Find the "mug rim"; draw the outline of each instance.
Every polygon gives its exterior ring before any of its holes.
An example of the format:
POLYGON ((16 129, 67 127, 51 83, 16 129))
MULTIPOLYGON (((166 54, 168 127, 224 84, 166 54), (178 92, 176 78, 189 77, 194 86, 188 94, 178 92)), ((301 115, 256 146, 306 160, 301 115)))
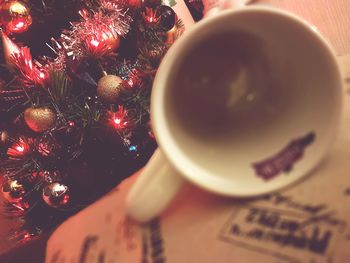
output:
MULTIPOLYGON (((302 18, 289 12, 274 7, 256 6, 249 6, 236 10, 225 10, 208 18, 204 18, 187 31, 173 45, 167 52, 160 65, 153 83, 151 98, 151 117, 154 134, 159 147, 169 163, 183 176, 191 182, 211 192, 227 196, 250 197, 268 193, 295 183, 306 176, 309 172, 297 177, 281 186, 273 189, 268 188, 264 191, 254 191, 254 189, 248 189, 238 190, 236 186, 233 192, 229 186, 224 186, 221 180, 211 172, 209 177, 204 169, 194 165, 194 162, 185 157, 185 153, 181 152, 178 146, 170 132, 165 120, 165 112, 163 102, 166 89, 166 84, 171 73, 171 69, 175 62, 177 54, 182 51, 186 47, 188 40, 193 40, 200 31, 205 29, 209 24, 216 23, 222 19, 242 13, 262 13, 266 15, 271 14, 277 15, 292 20, 314 35, 317 39, 319 43, 319 48, 325 50, 325 56, 328 56, 330 61, 335 70, 338 86, 333 88, 333 93, 337 94, 337 105, 335 120, 333 129, 334 133, 333 138, 329 138, 328 144, 325 151, 319 155, 319 159, 316 164, 309 168, 309 171, 314 169, 328 152, 335 139, 336 131, 339 129, 343 102, 342 90, 343 90, 342 72, 339 64, 336 59, 336 55, 334 50, 329 43, 316 29, 313 25, 302 18)), ((237 182, 239 185, 239 178, 237 182)))

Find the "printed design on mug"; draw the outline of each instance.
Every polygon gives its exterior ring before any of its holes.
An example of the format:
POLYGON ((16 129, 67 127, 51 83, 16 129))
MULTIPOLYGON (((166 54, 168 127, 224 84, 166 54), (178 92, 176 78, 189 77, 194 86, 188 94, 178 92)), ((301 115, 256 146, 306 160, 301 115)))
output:
POLYGON ((302 137, 293 140, 285 147, 279 152, 273 156, 263 160, 255 163, 252 165, 255 170, 257 176, 262 178, 262 179, 267 181, 272 179, 278 175, 283 172, 287 172, 291 171, 294 164, 301 159, 302 159, 305 148, 313 143, 317 135, 313 132, 309 132, 309 133, 302 137))

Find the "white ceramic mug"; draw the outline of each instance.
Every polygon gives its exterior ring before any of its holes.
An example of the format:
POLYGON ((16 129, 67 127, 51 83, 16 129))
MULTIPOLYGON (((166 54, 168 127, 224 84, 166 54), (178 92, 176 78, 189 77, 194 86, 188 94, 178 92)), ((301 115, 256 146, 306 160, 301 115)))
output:
POLYGON ((164 209, 178 192, 184 181, 188 181, 217 194, 236 197, 249 197, 268 193, 289 185, 309 173, 325 156, 334 139, 340 120, 342 100, 342 80, 339 67, 332 49, 312 26, 296 16, 283 11, 267 7, 252 6, 236 10, 226 10, 215 16, 203 20, 188 31, 171 47, 161 64, 154 82, 151 100, 151 114, 154 131, 159 147, 134 184, 127 198, 127 212, 133 218, 142 222, 150 220, 164 209))

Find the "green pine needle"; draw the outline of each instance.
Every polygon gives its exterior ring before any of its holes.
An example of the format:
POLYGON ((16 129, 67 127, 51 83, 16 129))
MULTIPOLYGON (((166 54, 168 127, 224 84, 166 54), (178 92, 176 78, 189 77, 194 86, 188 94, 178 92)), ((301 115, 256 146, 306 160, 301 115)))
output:
POLYGON ((67 100, 71 95, 72 86, 65 73, 66 72, 60 71, 52 71, 50 74, 50 85, 48 88, 48 90, 50 94, 52 99, 55 103, 60 104, 65 103, 67 100))

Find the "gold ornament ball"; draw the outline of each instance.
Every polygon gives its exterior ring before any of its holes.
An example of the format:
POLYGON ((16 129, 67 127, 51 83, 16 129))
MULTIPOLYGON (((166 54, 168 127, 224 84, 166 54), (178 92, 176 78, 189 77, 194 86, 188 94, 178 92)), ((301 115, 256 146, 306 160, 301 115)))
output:
POLYGON ((0 25, 4 26, 8 34, 14 33, 18 33, 25 32, 29 28, 32 23, 32 18, 30 14, 30 10, 28 6, 24 3, 20 1, 0 1, 0 25))
POLYGON ((36 132, 42 132, 47 130, 53 127, 54 123, 55 123, 56 117, 55 113, 50 109, 45 107, 41 107, 43 108, 29 108, 25 110, 24 115, 24 119, 28 127, 32 130, 36 132))
POLYGON ((4 144, 2 145, 4 145, 8 143, 9 141, 9 135, 7 131, 0 131, 0 145, 4 144))
POLYGON ((120 77, 113 75, 106 75, 99 80, 97 86, 97 94, 99 98, 105 102, 111 103, 115 103, 118 100, 120 92, 122 80, 120 77))
POLYGON ((20 202, 26 193, 24 186, 21 184, 16 180, 15 180, 8 179, 3 182, 1 191, 4 198, 8 201, 12 203, 20 202))
POLYGON ((69 190, 68 186, 65 185, 57 182, 55 182, 48 185, 43 188, 42 197, 46 204, 54 208, 61 208, 68 204, 70 197, 69 190))

